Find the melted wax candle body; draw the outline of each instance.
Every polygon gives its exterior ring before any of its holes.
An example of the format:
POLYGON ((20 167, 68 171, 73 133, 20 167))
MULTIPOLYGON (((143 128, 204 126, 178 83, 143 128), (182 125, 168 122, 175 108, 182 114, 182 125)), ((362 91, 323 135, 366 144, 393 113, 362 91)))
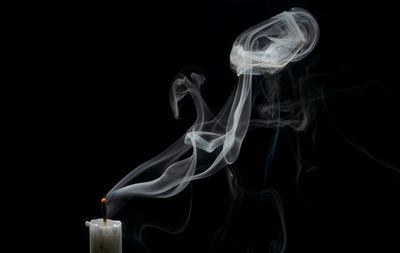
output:
POLYGON ((90 253, 122 253, 122 234, 121 223, 122 222, 108 219, 105 224, 103 219, 95 219, 85 223, 87 227, 88 225, 90 232, 90 253))

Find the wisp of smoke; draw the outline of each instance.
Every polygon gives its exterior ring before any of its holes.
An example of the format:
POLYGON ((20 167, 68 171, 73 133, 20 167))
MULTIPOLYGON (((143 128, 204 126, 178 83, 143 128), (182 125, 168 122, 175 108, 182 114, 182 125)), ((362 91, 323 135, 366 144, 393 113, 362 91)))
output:
POLYGON ((319 33, 318 25, 311 14, 302 9, 294 8, 289 12, 284 12, 245 31, 235 40, 230 56, 230 60, 233 68, 239 76, 245 73, 251 75, 273 74, 286 66, 289 62, 293 62, 301 60, 310 53, 318 41, 319 33))
MULTIPOLYGON (((301 198, 307 203, 301 192, 299 181, 302 170, 312 169, 319 166, 308 162, 308 157, 313 151, 307 152, 300 132, 306 130, 316 113, 316 104, 319 100, 326 109, 324 90, 309 84, 316 75, 307 74, 299 78, 290 71, 289 64, 300 60, 309 55, 316 45, 319 37, 319 27, 313 16, 304 9, 293 8, 244 31, 235 39, 230 55, 231 68, 239 76, 231 94, 220 111, 216 115, 209 109, 200 92, 205 83, 205 77, 197 73, 179 74, 172 84, 170 92, 170 104, 175 118, 180 119, 182 101, 186 98, 191 98, 196 110, 196 118, 190 128, 165 151, 134 169, 112 188, 107 194, 109 215, 114 216, 132 197, 157 198, 169 198, 181 193, 192 181, 208 177, 225 168, 229 191, 228 200, 229 204, 218 230, 211 238, 210 252, 284 252, 286 245, 286 233, 282 202, 277 191, 265 188, 267 175, 274 159, 276 147, 281 133, 287 129, 294 133, 294 142, 288 140, 292 154, 286 155, 294 158, 294 162, 297 167, 296 186, 301 198), (242 161, 238 159, 245 137, 250 140, 254 129, 269 128, 268 133, 272 133, 263 169, 262 188, 255 191, 249 190, 241 185, 240 178, 234 167, 242 161), (235 229, 239 224, 243 228, 239 232, 235 229), (240 240, 245 249, 236 243, 240 240)), ((167 226, 164 218, 157 215, 158 221, 149 221, 141 216, 135 216, 134 229, 132 234, 141 247, 146 247, 142 235, 143 229, 154 228, 170 233, 181 233, 188 225, 192 208, 192 198, 190 198, 188 211, 179 209, 179 216, 187 216, 177 225, 167 226), (159 222, 161 218, 163 222, 160 227, 159 222)), ((331 122, 332 120, 327 112, 329 122, 336 133, 359 152, 381 165, 399 172, 398 168, 374 156, 362 146, 354 141, 331 122)), ((316 127, 310 138, 303 136, 315 149, 316 127)), ((241 158, 245 157, 247 148, 243 148, 241 158)), ((185 196, 185 192, 176 197, 185 196)), ((242 166, 248 170, 248 166, 242 166)))
POLYGON ((187 96, 192 97, 198 117, 188 131, 169 147, 165 151, 134 169, 111 189, 107 195, 109 202, 109 214, 113 215, 124 201, 136 196, 159 198, 165 198, 173 196, 185 189, 192 180, 200 179, 212 175, 225 166, 234 163, 240 152, 241 146, 249 127, 279 127, 288 126, 298 130, 303 130, 307 123, 307 118, 303 108, 297 104, 280 103, 279 98, 280 87, 278 81, 273 78, 266 80, 267 84, 263 90, 264 94, 264 103, 256 108, 261 118, 257 119, 251 119, 251 112, 255 103, 253 78, 260 75, 271 75, 278 72, 290 63, 300 60, 310 53, 318 41, 319 29, 316 21, 310 13, 303 9, 295 8, 280 14, 247 30, 238 36, 234 43, 230 56, 231 66, 238 76, 238 82, 231 96, 218 114, 214 115, 208 107, 200 94, 200 90, 205 80, 204 76, 194 73, 188 76, 179 75, 171 86, 170 99, 171 105, 175 118, 180 118, 180 101, 187 96))

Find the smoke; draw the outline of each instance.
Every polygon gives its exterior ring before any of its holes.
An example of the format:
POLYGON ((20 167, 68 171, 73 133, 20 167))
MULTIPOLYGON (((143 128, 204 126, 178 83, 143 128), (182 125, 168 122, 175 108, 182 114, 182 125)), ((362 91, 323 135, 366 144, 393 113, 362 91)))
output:
POLYGON ((232 68, 238 75, 238 82, 230 97, 220 112, 216 116, 212 113, 203 99, 200 90, 205 81, 204 76, 194 73, 187 76, 180 74, 171 86, 170 99, 171 105, 175 118, 180 118, 180 102, 185 96, 190 96, 196 108, 197 118, 187 132, 161 154, 146 162, 136 168, 112 188, 107 195, 109 202, 109 211, 111 215, 116 212, 123 201, 134 196, 140 196, 158 198, 166 198, 176 195, 186 188, 191 181, 211 176, 226 165, 234 163, 239 155, 241 146, 249 127, 276 127, 289 126, 297 130, 302 130, 306 127, 308 120, 306 109, 297 103, 293 104, 288 101, 281 105, 279 100, 281 88, 276 78, 265 79, 264 88, 254 87, 253 83, 256 76, 276 73, 292 62, 300 60, 310 53, 316 44, 319 33, 317 23, 310 13, 302 9, 295 8, 287 12, 284 12, 243 32, 235 41, 230 56, 232 68), (257 96, 253 95, 254 90, 261 90, 263 95, 263 104, 257 103, 257 109, 261 118, 252 120, 251 114, 257 96))
POLYGON ((319 30, 318 25, 312 15, 303 9, 293 8, 291 11, 282 13, 247 30, 237 37, 234 43, 230 57, 231 63, 238 76, 243 74, 254 75, 272 74, 284 68, 290 62, 299 61, 309 54, 315 46, 319 37, 319 30))
MULTIPOLYGON (((318 25, 310 13, 302 9, 295 8, 277 15, 247 30, 238 36, 233 45, 230 56, 231 66, 238 76, 238 81, 222 109, 216 115, 209 109, 201 94, 201 90, 205 83, 205 77, 197 73, 179 74, 171 85, 170 96, 170 104, 175 118, 180 119, 181 101, 188 96, 192 99, 196 112, 196 118, 190 128, 174 143, 163 152, 134 169, 111 189, 107 195, 109 216, 113 216, 133 197, 158 198, 170 198, 185 190, 191 181, 211 176, 223 168, 229 168, 238 158, 244 140, 248 131, 263 128, 273 129, 273 135, 269 146, 263 181, 264 185, 273 158, 281 128, 285 127, 298 131, 304 131, 314 115, 313 102, 319 94, 305 94, 304 83, 300 80, 291 80, 281 83, 281 76, 277 74, 292 62, 298 61, 308 55, 316 45, 319 34, 318 25)), ((231 221, 243 211, 239 206, 254 207, 259 212, 251 214, 252 220, 246 220, 247 227, 254 223, 260 229, 269 228, 272 240, 265 244, 265 238, 258 238, 250 233, 241 235, 242 241, 249 240, 245 250, 249 252, 258 249, 264 251, 269 248, 271 252, 283 252, 286 244, 286 237, 281 200, 277 192, 271 189, 256 193, 250 192, 239 186, 233 169, 226 169, 231 202, 225 220, 213 240, 213 245, 209 250, 222 251, 219 242, 236 235, 229 234, 231 221)), ((133 225, 138 236, 135 241, 143 242, 141 234, 144 228, 151 227, 177 234, 186 227, 189 219, 192 202, 190 199, 190 208, 179 225, 162 227, 155 222, 147 222, 133 225)), ((227 251, 234 252, 241 250, 230 247, 227 251)))
POLYGON ((284 218, 283 207, 279 194, 273 189, 269 189, 258 191, 250 191, 243 188, 238 182, 239 176, 235 174, 235 170, 229 167, 226 171, 226 176, 230 193, 229 206, 223 219, 222 224, 218 231, 214 234, 212 242, 208 251, 211 252, 284 252, 286 247, 286 230, 284 218), (226 242, 235 242, 237 243, 227 245, 226 242))
MULTIPOLYGON (((206 82, 205 76, 196 73, 178 74, 172 84, 170 92, 170 103, 174 117, 180 120, 182 101, 188 98, 192 99, 196 112, 196 117, 190 128, 165 151, 134 169, 111 189, 107 195, 109 201, 108 212, 113 217, 132 197, 143 197, 139 201, 150 198, 169 199, 179 198, 188 193, 185 189, 190 188, 188 209, 170 212, 178 215, 181 219, 177 224, 164 224, 174 219, 157 214, 157 222, 136 214, 134 223, 127 225, 136 232, 131 234, 145 248, 142 232, 147 228, 153 228, 170 233, 181 233, 188 225, 192 209, 192 187, 188 187, 193 180, 206 178, 225 168, 229 193, 228 198, 223 200, 229 203, 217 233, 213 234, 209 251, 220 252, 284 252, 286 247, 286 232, 282 202, 277 191, 265 187, 278 145, 278 141, 284 132, 292 152, 283 156, 293 158, 297 171, 295 176, 297 191, 306 203, 299 181, 303 171, 317 170, 319 164, 310 163, 308 157, 316 155, 317 128, 310 127, 318 110, 317 102, 326 110, 328 122, 337 135, 357 151, 377 163, 398 172, 398 168, 378 158, 335 125, 327 109, 326 97, 323 85, 317 87, 311 84, 319 78, 332 78, 331 74, 313 75, 308 72, 299 76, 292 72, 289 65, 306 57, 315 47, 319 37, 318 23, 310 13, 302 9, 295 8, 279 14, 245 31, 234 41, 230 56, 231 69, 237 74, 238 80, 225 104, 216 115, 212 112, 203 98, 201 92, 206 82), (246 143, 257 130, 266 127, 270 135, 267 152, 263 159, 261 185, 254 192, 246 188, 235 171, 235 166, 240 167, 241 158, 251 149, 261 149, 257 146, 246 147, 246 143), (302 136, 299 132, 312 130, 311 136, 302 136), (241 245, 234 245, 240 239, 241 245), (234 244, 224 245, 225 241, 234 244)), ((344 93, 354 90, 359 91, 359 86, 340 90, 344 93)), ((241 166, 251 171, 257 166, 241 166)), ((268 142, 267 137, 261 142, 268 142)))

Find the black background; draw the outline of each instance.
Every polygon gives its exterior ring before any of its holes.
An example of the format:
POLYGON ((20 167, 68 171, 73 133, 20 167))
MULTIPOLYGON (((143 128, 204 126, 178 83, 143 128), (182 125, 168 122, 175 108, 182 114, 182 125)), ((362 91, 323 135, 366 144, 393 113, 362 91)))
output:
MULTIPOLYGON (((190 120, 180 122, 175 120, 169 107, 169 86, 176 74, 185 67, 196 67, 206 74, 208 82, 206 97, 215 111, 220 108, 232 89, 236 77, 229 68, 229 53, 235 37, 243 30, 272 16, 296 6, 305 8, 314 14, 320 25, 321 35, 319 43, 313 54, 319 57, 317 73, 345 73, 360 82, 372 83, 381 88, 366 90, 365 95, 357 100, 350 97, 339 98, 332 104, 337 124, 350 133, 374 155, 398 167, 398 110, 399 102, 397 58, 397 34, 395 7, 381 1, 359 4, 347 1, 203 1, 131 3, 118 5, 111 3, 88 6, 37 6, 21 10, 14 38, 17 49, 15 53, 10 90, 5 93, 12 132, 10 149, 14 154, 15 185, 23 188, 22 193, 12 193, 11 202, 19 219, 26 220, 30 215, 42 221, 39 239, 33 240, 29 247, 41 249, 46 252, 89 252, 88 232, 84 222, 100 215, 99 200, 109 189, 133 168, 162 151, 183 133, 190 124, 190 120)), ((380 252, 399 252, 398 240, 399 232, 398 184, 393 184, 393 172, 346 146, 332 142, 325 154, 318 157, 328 165, 306 175, 301 187, 313 208, 301 200, 295 189, 295 168, 285 168, 274 186, 282 195, 288 234, 287 252, 345 252, 373 250, 380 252)), ((201 236, 215 220, 204 206, 198 204, 190 234, 198 239, 167 235, 157 232, 150 236, 148 248, 156 253, 178 249, 187 252, 203 252, 201 236)), ((199 203, 218 203, 213 190, 204 190, 199 196, 199 203)), ((338 77, 327 84, 344 87, 354 81, 338 77)), ((209 179, 212 186, 219 179, 217 175, 209 179)), ((282 148, 279 152, 290 152, 282 148)))

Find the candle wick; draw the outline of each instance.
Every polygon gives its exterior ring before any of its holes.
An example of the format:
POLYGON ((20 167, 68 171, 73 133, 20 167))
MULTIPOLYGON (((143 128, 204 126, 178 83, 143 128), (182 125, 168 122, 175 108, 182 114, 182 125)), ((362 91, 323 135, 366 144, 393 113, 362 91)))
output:
POLYGON ((106 198, 102 198, 101 201, 101 209, 102 215, 104 226, 108 225, 107 224, 107 200, 106 198))

